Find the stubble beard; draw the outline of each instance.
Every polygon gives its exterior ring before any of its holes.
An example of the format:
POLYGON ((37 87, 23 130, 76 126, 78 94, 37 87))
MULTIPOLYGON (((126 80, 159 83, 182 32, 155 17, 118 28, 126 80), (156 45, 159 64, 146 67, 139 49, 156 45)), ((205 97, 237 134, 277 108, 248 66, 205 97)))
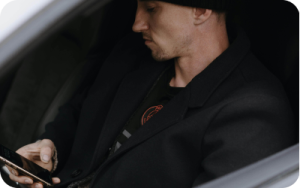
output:
POLYGON ((161 62, 169 60, 173 58, 177 58, 181 56, 179 55, 183 53, 188 50, 188 46, 190 45, 192 40, 189 40, 191 39, 187 37, 181 45, 174 45, 172 49, 168 51, 167 51, 163 49, 158 46, 157 47, 156 49, 151 49, 152 51, 152 56, 156 61, 161 62))
POLYGON ((165 51, 161 49, 157 49, 159 50, 152 50, 152 56, 155 60, 159 62, 166 61, 170 59, 165 51))
POLYGON ((169 60, 173 58, 174 57, 171 57, 172 52, 171 54, 169 50, 169 52, 162 48, 156 44, 154 49, 152 48, 150 48, 152 52, 152 55, 153 59, 157 60, 155 61, 161 62, 169 60))
POLYGON ((192 42, 191 38, 189 36, 185 36, 182 40, 178 39, 177 41, 182 41, 179 43, 174 44, 173 48, 168 50, 168 51, 162 48, 156 44, 155 47, 155 49, 152 49, 149 47, 150 48, 152 52, 152 56, 156 61, 161 62, 166 61, 179 56, 179 54, 181 54, 187 50, 188 50, 188 47, 192 42))

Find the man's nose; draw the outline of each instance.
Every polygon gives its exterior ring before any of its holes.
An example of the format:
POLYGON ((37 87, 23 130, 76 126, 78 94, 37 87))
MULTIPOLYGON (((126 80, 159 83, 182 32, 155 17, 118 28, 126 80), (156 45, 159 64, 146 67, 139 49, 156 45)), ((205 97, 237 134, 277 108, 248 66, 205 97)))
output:
POLYGON ((147 22, 144 18, 142 14, 143 13, 137 12, 136 14, 135 21, 132 27, 132 30, 135 32, 142 32, 149 29, 149 26, 147 22))

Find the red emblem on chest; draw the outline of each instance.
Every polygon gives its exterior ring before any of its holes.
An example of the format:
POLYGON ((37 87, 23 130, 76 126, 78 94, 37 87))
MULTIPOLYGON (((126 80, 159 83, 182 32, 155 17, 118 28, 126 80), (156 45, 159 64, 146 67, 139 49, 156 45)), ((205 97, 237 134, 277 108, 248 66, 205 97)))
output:
POLYGON ((141 121, 141 125, 143 125, 152 117, 162 109, 164 107, 161 105, 157 105, 159 106, 154 106, 147 109, 143 115, 141 121))

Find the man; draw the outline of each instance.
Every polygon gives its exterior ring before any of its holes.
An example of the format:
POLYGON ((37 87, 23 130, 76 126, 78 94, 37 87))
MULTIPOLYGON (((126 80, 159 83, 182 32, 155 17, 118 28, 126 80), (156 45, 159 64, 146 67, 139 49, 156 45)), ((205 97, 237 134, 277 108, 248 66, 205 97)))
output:
MULTIPOLYGON (((191 187, 197 177, 197 183, 203 183, 252 163, 292 145, 296 139, 289 105, 279 81, 265 69, 250 51, 250 44, 244 32, 240 28, 227 33, 224 10, 228 5, 227 1, 212 0, 187 1, 183 0, 147 1, 138 0, 138 4, 133 31, 142 34, 143 42, 139 42, 137 34, 128 36, 119 43, 103 65, 93 85, 84 92, 80 93, 68 104, 63 107, 55 121, 48 125, 45 132, 37 142, 20 148, 18 152, 56 174, 60 178, 53 178, 53 182, 59 187, 144 187, 170 187, 174 188, 191 187)), ((38 183, 33 183, 28 177, 18 176, 18 172, 12 170, 11 179, 32 187, 43 187, 38 183)))

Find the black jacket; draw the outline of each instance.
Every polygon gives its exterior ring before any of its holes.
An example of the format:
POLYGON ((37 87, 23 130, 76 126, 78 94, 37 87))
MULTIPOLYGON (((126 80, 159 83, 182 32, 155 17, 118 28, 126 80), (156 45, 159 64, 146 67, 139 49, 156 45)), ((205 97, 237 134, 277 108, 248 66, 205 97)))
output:
POLYGON ((256 59, 250 51, 250 44, 244 32, 240 30, 238 35, 228 49, 211 63, 205 70, 198 75, 158 113, 144 125, 110 157, 106 159, 109 149, 127 121, 143 99, 157 78, 167 65, 153 60, 142 42, 135 42, 136 34, 126 38, 117 46, 103 65, 93 85, 86 91, 75 97, 73 101, 61 108, 58 117, 46 127, 46 133, 40 138, 49 138, 54 142, 57 148, 59 161, 58 174, 62 181, 58 187, 65 187, 72 182, 79 180, 96 171, 91 187, 149 188, 168 187, 177 188, 191 187, 196 177, 200 183, 218 177, 261 159, 292 145, 296 141, 290 108, 281 85, 277 79, 256 59))

